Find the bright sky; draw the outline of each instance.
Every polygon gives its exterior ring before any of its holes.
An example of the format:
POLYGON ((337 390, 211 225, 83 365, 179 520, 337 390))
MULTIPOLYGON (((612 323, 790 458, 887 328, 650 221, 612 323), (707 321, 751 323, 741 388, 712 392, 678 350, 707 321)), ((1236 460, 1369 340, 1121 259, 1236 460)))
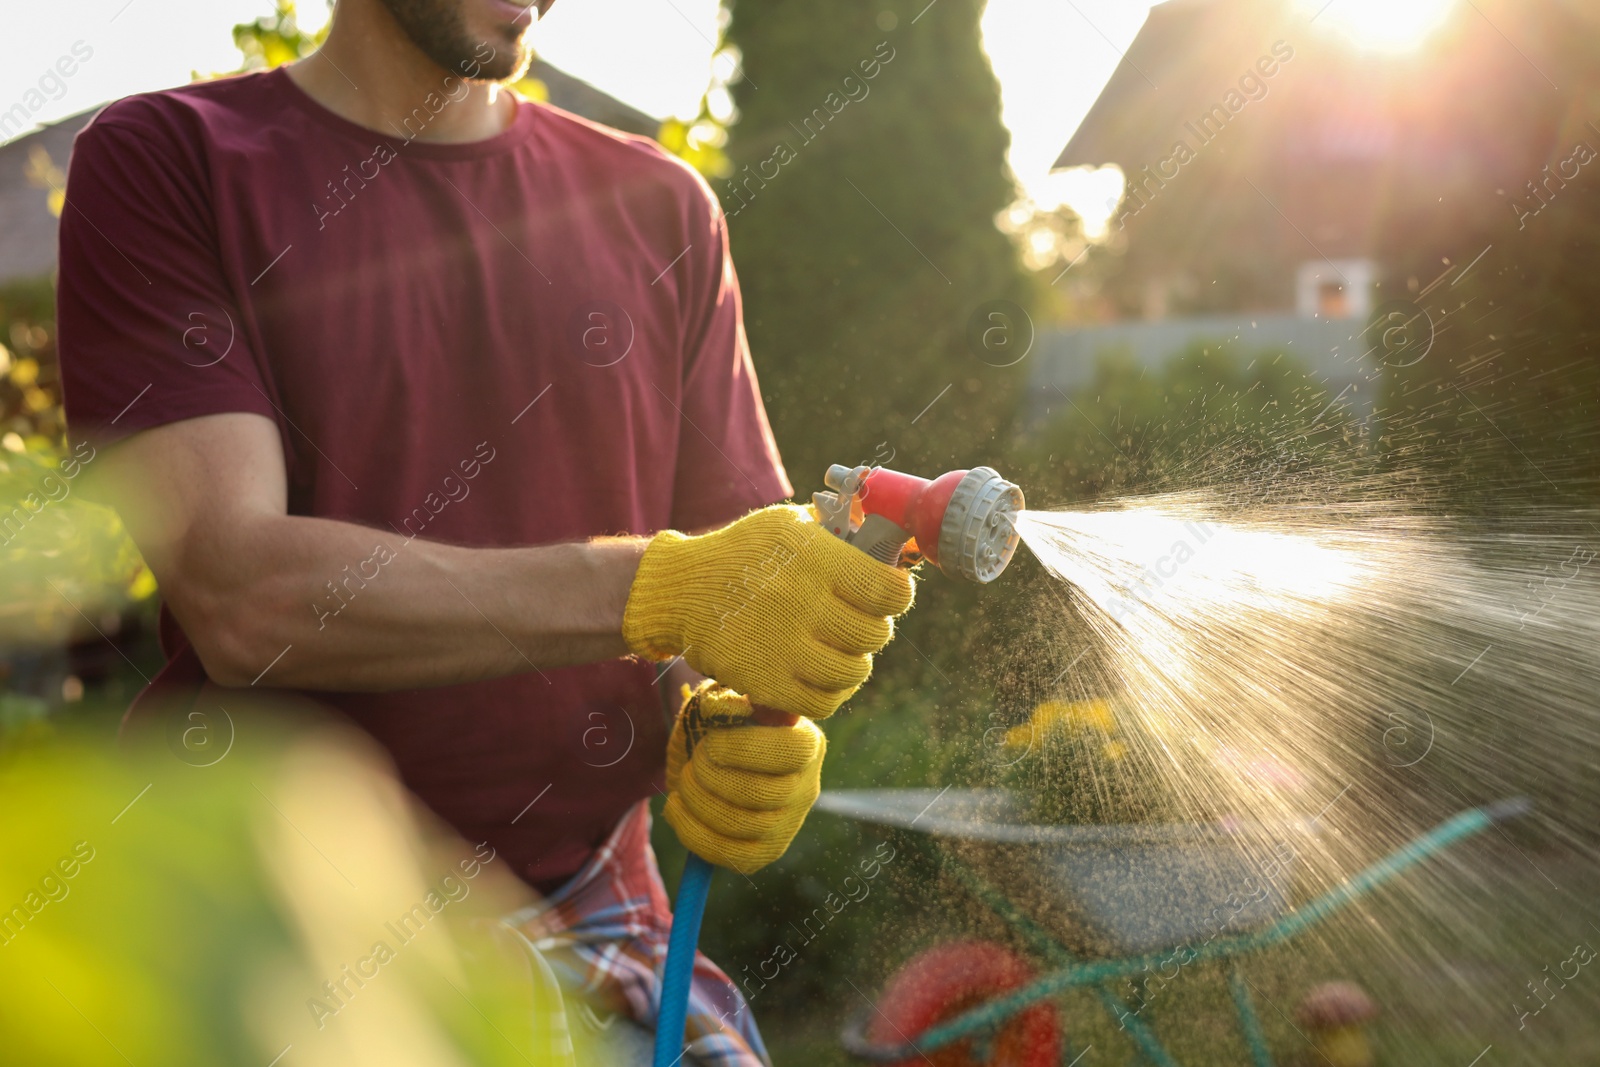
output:
MULTIPOLYGON (((236 68, 239 57, 231 42, 231 26, 270 11, 272 0, 30 0, 7 5, 4 58, 0 65, 0 111, 11 108, 78 41, 93 53, 33 118, 48 122, 127 94, 185 83, 193 70, 216 71, 236 68)), ((1004 117, 1013 134, 1012 165, 1031 195, 1042 202, 1083 201, 1082 191, 1046 178, 1049 166, 1087 110, 1147 15, 1149 0, 990 0, 983 25, 985 42, 1003 89, 1004 117)), ((693 116, 709 80, 711 47, 716 35, 717 0, 559 0, 535 30, 535 45, 546 60, 653 115, 693 116)), ((302 25, 320 24, 327 12, 321 0, 300 0, 302 25)), ((901 25, 895 36, 912 42, 918 26, 901 25)), ((921 18, 934 21, 941 16, 936 2, 921 18)), ((1116 183, 1095 202, 1116 193, 1116 183)))

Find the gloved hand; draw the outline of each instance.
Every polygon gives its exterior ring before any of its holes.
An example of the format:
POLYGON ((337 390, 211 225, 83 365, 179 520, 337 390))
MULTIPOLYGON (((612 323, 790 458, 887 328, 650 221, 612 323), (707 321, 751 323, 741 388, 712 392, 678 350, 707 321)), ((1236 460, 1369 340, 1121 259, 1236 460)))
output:
POLYGON ((825 737, 811 720, 799 717, 792 726, 762 726, 748 721, 754 711, 748 698, 708 680, 694 691, 684 686, 685 702, 670 737, 667 758, 667 799, 663 815, 685 847, 713 863, 748 875, 780 857, 799 829, 819 793, 825 737))
POLYGON ((763 705, 814 718, 826 718, 857 690, 870 674, 873 655, 892 638, 891 618, 910 608, 914 591, 909 573, 874 559, 831 534, 803 506, 775 505, 754 512, 720 530, 696 537, 668 531, 656 535, 644 552, 625 610, 622 633, 634 653, 661 661, 681 654, 692 667, 763 705))

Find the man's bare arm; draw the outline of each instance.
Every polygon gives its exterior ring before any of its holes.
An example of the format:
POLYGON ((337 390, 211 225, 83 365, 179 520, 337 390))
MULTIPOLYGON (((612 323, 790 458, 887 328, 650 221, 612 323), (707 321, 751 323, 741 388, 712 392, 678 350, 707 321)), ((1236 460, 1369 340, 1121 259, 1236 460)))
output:
POLYGON ((118 509, 211 678, 221 684, 371 692, 443 685, 613 658, 627 653, 620 626, 645 539, 622 538, 527 548, 465 548, 396 537, 391 533, 344 522, 287 515, 287 485, 277 428, 263 416, 242 413, 207 416, 146 430, 109 449, 90 468, 93 493, 118 509), (371 562, 380 543, 396 553, 385 563, 371 562))

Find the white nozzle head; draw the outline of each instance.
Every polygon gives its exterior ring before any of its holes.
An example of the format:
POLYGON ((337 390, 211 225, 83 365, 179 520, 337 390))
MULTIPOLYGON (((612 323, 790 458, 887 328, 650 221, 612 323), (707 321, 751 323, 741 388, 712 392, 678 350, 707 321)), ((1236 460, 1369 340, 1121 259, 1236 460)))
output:
POLYGON ((1019 542, 1012 519, 1026 505, 1020 487, 1006 480, 990 467, 977 467, 969 471, 957 485, 948 505, 941 526, 938 550, 939 568, 950 576, 985 584, 997 577, 1011 561, 1019 542))

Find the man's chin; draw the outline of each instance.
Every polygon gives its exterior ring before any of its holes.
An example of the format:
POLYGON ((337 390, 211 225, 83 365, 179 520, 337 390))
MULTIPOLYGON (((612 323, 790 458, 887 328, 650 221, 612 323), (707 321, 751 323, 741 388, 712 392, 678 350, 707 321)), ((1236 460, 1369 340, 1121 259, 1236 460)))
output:
POLYGON ((501 25, 488 28, 475 36, 482 42, 477 53, 477 72, 468 75, 469 80, 490 83, 513 83, 523 78, 533 59, 533 50, 524 31, 518 27, 501 25), (485 44, 492 53, 487 59, 481 59, 485 44))
POLYGON ((519 50, 513 63, 505 64, 497 61, 484 65, 477 76, 468 80, 486 83, 507 84, 514 84, 522 79, 531 65, 533 57, 531 50, 525 48, 519 50))

